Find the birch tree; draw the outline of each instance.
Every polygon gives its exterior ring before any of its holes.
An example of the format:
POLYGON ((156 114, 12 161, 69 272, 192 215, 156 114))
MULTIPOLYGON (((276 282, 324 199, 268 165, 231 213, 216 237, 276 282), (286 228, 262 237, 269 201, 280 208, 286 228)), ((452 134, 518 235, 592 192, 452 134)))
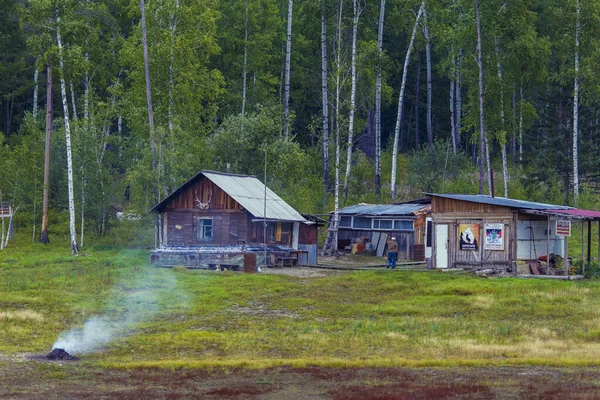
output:
POLYGON ((509 187, 508 189, 509 179, 508 164, 506 146, 506 138, 507 138, 504 107, 504 94, 502 76, 502 69, 500 59, 500 54, 497 36, 495 39, 496 48, 497 66, 497 73, 500 85, 500 113, 501 125, 502 129, 498 138, 501 146, 501 153, 503 169, 504 191, 504 197, 507 198, 509 197, 509 187))
POLYGON ((399 143, 400 127, 402 117, 404 102, 404 95, 406 84, 408 66, 413 47, 417 29, 420 19, 423 14, 425 6, 425 2, 423 0, 417 13, 405 59, 403 67, 402 80, 400 90, 398 105, 398 109, 394 134, 394 143, 392 153, 391 189, 391 196, 394 201, 396 198, 396 187, 397 167, 398 147, 399 143))
POLYGON ((327 31, 325 9, 325 2, 323 1, 321 12, 321 82, 322 104, 322 129, 323 135, 322 139, 323 177, 323 182, 324 204, 327 204, 327 200, 329 187, 329 111, 328 88, 328 75, 327 48, 327 31))
POLYGON ((375 193, 379 198, 381 191, 381 102, 382 80, 383 39, 383 34, 385 15, 385 8, 386 0, 381 0, 378 22, 377 51, 378 50, 377 76, 376 81, 375 114, 375 193))
POLYGON ((429 147, 433 145, 433 136, 432 113, 432 76, 431 53, 431 38, 429 32, 427 16, 427 12, 424 6, 423 19, 423 33, 425 37, 426 41, 426 50, 427 84, 427 96, 426 117, 427 135, 429 147))
POLYGON ((357 75, 356 67, 357 51, 357 37, 359 17, 362 10, 360 8, 358 0, 353 0, 353 12, 352 45, 351 68, 351 88, 350 101, 349 120, 348 143, 345 175, 343 193, 343 201, 345 204, 348 194, 348 188, 351 169, 353 145, 354 117, 355 119, 356 99, 357 75))
POLYGON ((48 227, 48 211, 49 189, 50 161, 50 154, 52 123, 52 71, 50 65, 47 65, 46 81, 46 117, 45 140, 44 163, 44 181, 42 207, 42 224, 40 238, 40 242, 44 244, 49 244, 48 227))
POLYGON ((69 119, 69 114, 66 91, 66 87, 64 75, 63 49, 60 31, 60 19, 59 10, 56 8, 56 35, 59 58, 59 65, 61 92, 61 98, 63 107, 63 111, 67 158, 67 172, 68 188, 69 210, 69 222, 71 246, 72 255, 78 255, 78 250, 77 237, 75 223, 74 186, 73 177, 73 167, 71 147, 71 135, 69 119))
POLYGON ((286 42, 285 65, 285 70, 284 97, 284 137, 289 137, 289 111, 290 89, 290 75, 291 53, 292 25, 293 0, 288 0, 288 10, 287 25, 286 42))
MULTIPOLYGON (((479 182, 479 194, 482 195, 484 190, 484 183, 485 169, 484 165, 485 159, 485 142, 486 140, 484 122, 484 99, 483 76, 482 53, 482 47, 481 28, 479 4, 479 0, 475 0, 477 35, 477 60, 478 72, 479 94, 479 123, 480 135, 479 139, 480 143, 479 158, 480 171, 479 182)), ((490 195, 492 195, 491 190, 490 191, 490 195)))
POLYGON ((579 115, 579 47, 580 44, 579 40, 580 26, 580 0, 576 0, 576 7, 575 38, 575 45, 574 64, 575 72, 573 94, 573 146, 572 150, 573 164, 573 186, 574 204, 577 206, 579 194, 579 171, 578 158, 579 160, 578 143, 579 115))

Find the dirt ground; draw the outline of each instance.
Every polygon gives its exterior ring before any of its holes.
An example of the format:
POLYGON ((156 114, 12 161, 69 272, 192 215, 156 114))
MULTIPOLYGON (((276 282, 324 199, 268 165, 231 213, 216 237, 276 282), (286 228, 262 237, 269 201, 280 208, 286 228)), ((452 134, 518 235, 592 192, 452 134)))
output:
POLYGON ((545 368, 537 367, 413 369, 393 368, 371 368, 349 369, 324 368, 249 370, 234 369, 220 370, 165 370, 147 369, 126 371, 100 368, 83 360, 75 362, 48 362, 26 355, 0 357, 0 399, 231 399, 331 399, 335 400, 476 399, 600 399, 600 368, 545 368))

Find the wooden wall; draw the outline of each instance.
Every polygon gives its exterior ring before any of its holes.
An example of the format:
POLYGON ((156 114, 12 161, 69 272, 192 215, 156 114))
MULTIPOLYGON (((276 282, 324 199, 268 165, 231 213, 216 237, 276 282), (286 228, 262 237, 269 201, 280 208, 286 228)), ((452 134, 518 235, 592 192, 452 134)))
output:
POLYGON ((432 198, 432 231, 434 235, 432 242, 432 265, 437 268, 436 226, 442 224, 448 224, 448 268, 492 268, 503 269, 513 265, 516 260, 516 228, 517 212, 511 208, 436 197, 432 198), (504 250, 486 250, 484 245, 485 225, 489 223, 502 223, 504 227, 504 250), (478 241, 479 247, 477 251, 465 250, 460 249, 460 237, 459 224, 479 224, 479 234, 478 241))
POLYGON ((317 224, 308 225, 301 223, 299 226, 299 243, 304 244, 317 244, 318 234, 318 228, 317 224))
POLYGON ((512 214, 513 210, 512 208, 508 207, 458 200, 433 196, 432 199, 432 214, 456 213, 457 214, 470 214, 471 216, 475 216, 494 213, 512 214))
POLYGON ((173 209, 181 210, 184 209, 199 209, 196 199, 203 203, 209 203, 209 209, 216 210, 216 209, 239 210, 243 210, 243 207, 211 181, 203 176, 200 179, 170 201, 166 206, 166 210, 173 209))
POLYGON ((163 213, 166 228, 164 233, 163 244, 170 246, 196 246, 205 244, 219 245, 236 244, 240 242, 244 242, 248 240, 248 232, 247 215, 241 211, 235 212, 189 210, 191 211, 168 211, 163 213), (196 222, 199 217, 212 217, 213 221, 213 233, 212 240, 199 240, 196 228, 196 222))

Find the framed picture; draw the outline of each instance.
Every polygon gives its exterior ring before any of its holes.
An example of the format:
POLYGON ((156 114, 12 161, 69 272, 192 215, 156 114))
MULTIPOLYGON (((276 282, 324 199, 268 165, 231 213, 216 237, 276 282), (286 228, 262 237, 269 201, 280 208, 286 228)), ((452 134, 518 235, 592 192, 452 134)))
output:
POLYGON ((479 248, 479 236, 480 224, 459 224, 459 249, 469 251, 477 251, 479 248))
POLYGON ((571 236, 571 221, 563 220, 557 220, 556 223, 556 229, 555 231, 557 236, 571 236))
POLYGON ((485 236, 484 249, 489 250, 504 250, 504 224, 500 223, 487 223, 485 226, 485 236))

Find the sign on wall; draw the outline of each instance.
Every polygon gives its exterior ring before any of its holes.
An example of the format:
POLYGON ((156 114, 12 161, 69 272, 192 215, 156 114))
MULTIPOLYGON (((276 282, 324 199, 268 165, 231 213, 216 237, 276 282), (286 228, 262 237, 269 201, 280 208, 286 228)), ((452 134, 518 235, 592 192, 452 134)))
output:
POLYGON ((489 250, 504 250, 504 223, 487 223, 485 226, 485 236, 484 249, 489 250))
POLYGON ((459 224, 459 246, 460 250, 477 251, 479 247, 479 232, 480 228, 479 224, 459 224))
POLYGON ((571 221, 561 220, 557 220, 556 223, 556 229, 555 231, 557 236, 571 236, 571 221))

